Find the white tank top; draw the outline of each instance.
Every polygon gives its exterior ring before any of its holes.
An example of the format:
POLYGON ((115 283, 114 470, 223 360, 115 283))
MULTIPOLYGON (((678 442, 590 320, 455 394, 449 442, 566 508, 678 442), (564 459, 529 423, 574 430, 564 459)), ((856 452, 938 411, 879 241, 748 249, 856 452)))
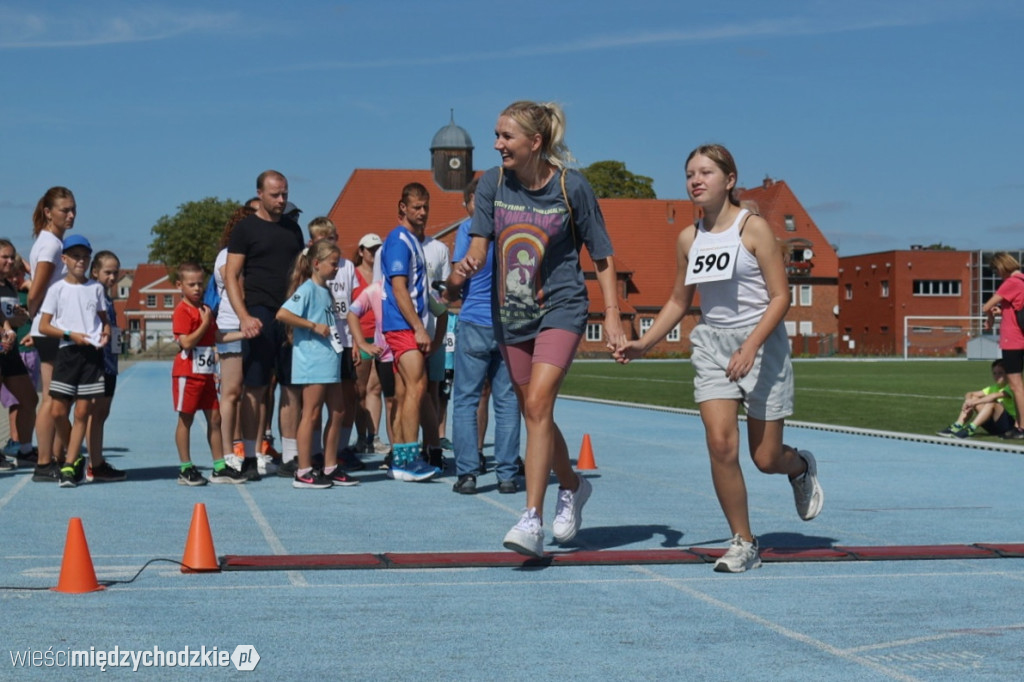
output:
POLYGON ((739 243, 735 269, 730 279, 697 284, 703 321, 713 326, 724 328, 736 328, 754 325, 760 320, 769 302, 768 290, 757 260, 742 243, 740 236, 740 227, 749 212, 743 208, 738 214, 733 224, 723 232, 712 233, 705 230, 702 218, 697 225, 697 235, 690 249, 691 254, 705 247, 739 243))

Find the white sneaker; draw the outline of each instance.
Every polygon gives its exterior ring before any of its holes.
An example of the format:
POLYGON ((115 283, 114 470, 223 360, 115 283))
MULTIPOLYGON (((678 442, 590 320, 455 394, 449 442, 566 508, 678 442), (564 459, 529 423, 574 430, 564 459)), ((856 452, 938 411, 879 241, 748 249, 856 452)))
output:
POLYGON ((536 509, 531 507, 525 510, 517 523, 504 537, 503 545, 508 549, 527 556, 539 558, 544 557, 544 533, 541 519, 537 516, 536 509))
POLYGON ((276 475, 279 467, 270 455, 258 454, 257 457, 257 467, 258 473, 262 476, 271 476, 276 475))
POLYGON ((242 468, 243 458, 238 456, 234 454, 225 454, 224 459, 225 463, 236 471, 240 472, 242 468))
POLYGON ((817 473, 816 460, 811 452, 804 450, 798 450, 797 452, 801 458, 805 460, 807 467, 805 473, 790 481, 792 485, 797 512, 801 519, 808 521, 814 519, 820 512, 823 506, 824 493, 817 479, 817 473))
POLYGON ((555 541, 561 543, 569 541, 578 533, 582 520, 582 509, 592 492, 592 486, 587 479, 577 474, 579 482, 578 489, 574 491, 559 489, 555 515, 552 526, 552 533, 555 541))
POLYGON ((376 454, 388 454, 391 450, 391 445, 383 443, 379 437, 375 437, 373 443, 373 449, 376 454))
POLYGON ((738 573, 761 567, 758 544, 756 538, 751 542, 744 541, 740 535, 736 534, 733 538, 730 546, 726 553, 715 562, 713 571, 720 572, 738 573))

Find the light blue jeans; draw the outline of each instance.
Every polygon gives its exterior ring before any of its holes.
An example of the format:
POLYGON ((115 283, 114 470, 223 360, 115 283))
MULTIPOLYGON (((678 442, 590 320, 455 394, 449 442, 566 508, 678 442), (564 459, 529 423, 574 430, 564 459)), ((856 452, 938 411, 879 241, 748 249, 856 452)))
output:
POLYGON ((457 475, 479 474, 477 409, 485 380, 490 380, 492 403, 494 407, 494 431, 496 472, 499 482, 513 478, 518 470, 516 459, 520 453, 520 412, 516 396, 510 380, 506 364, 500 352, 492 327, 483 326, 460 319, 456 330, 455 361, 453 384, 453 442, 457 475))

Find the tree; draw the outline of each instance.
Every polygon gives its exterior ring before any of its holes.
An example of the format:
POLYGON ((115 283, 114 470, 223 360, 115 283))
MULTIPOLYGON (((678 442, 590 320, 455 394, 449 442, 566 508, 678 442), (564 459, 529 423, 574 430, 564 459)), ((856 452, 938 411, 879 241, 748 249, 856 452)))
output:
POLYGON ((627 170, 625 162, 607 160, 595 162, 581 171, 594 190, 597 198, 635 198, 654 199, 656 195, 652 185, 654 180, 649 177, 635 174, 627 170))
POLYGON ((241 206, 233 200, 222 200, 212 197, 182 204, 174 216, 163 215, 152 228, 151 233, 156 236, 149 246, 149 261, 162 263, 172 271, 182 262, 195 260, 209 275, 212 271, 224 228, 232 214, 241 206))

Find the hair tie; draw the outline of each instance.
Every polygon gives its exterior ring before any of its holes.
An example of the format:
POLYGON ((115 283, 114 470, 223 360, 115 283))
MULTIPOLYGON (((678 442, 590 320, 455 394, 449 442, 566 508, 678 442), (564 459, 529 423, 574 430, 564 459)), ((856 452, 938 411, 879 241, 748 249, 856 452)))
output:
POLYGON ((305 247, 301 252, 302 256, 307 256, 308 258, 309 248, 309 247, 305 247))

